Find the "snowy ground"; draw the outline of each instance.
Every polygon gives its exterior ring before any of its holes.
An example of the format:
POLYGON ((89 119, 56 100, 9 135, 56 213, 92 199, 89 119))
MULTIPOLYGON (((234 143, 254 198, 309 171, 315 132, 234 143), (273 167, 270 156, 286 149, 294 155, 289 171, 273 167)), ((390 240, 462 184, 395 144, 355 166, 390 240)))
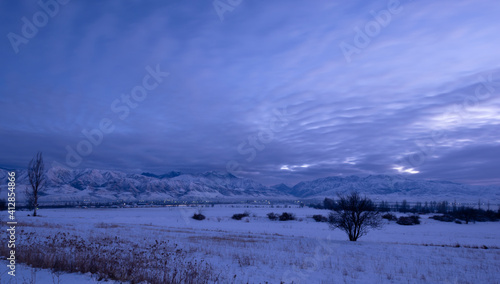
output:
MULTIPOLYGON (((148 240, 168 240, 179 245, 189 256, 210 263, 220 276, 220 283, 281 283, 378 283, 500 283, 500 223, 455 224, 436 221, 422 215, 421 225, 411 226, 400 226, 393 222, 385 225, 382 229, 373 231, 356 242, 349 242, 342 231, 333 231, 324 223, 318 223, 310 218, 313 214, 327 215, 328 211, 305 208, 285 208, 253 207, 247 208, 243 204, 200 208, 207 219, 200 221, 189 218, 200 209, 189 207, 107 209, 66 209, 40 210, 41 217, 27 217, 27 212, 17 212, 17 218, 26 232, 35 231, 39 235, 53 235, 62 232, 75 234, 88 238, 103 236, 126 238, 140 246, 148 240), (270 212, 294 212, 299 220, 282 222, 268 220, 265 215, 270 212), (240 221, 231 220, 232 213, 242 213, 246 210, 251 213, 250 217, 240 221)), ((93 283, 97 281, 87 274, 60 274, 59 282, 50 271, 38 270, 36 283, 93 283)), ((29 283, 33 273, 31 268, 19 264, 16 278, 7 275, 6 260, 0 260, 1 283, 29 283)))

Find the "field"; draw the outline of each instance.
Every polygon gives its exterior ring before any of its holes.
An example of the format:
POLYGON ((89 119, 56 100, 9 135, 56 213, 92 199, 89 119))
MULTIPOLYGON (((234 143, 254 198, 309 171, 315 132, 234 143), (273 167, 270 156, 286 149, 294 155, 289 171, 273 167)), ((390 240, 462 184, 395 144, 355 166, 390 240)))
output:
MULTIPOLYGON (((357 242, 349 242, 344 232, 330 229, 326 223, 317 223, 310 217, 315 214, 327 215, 328 211, 306 208, 277 208, 237 205, 223 205, 203 208, 187 207, 103 209, 44 209, 40 211, 41 217, 28 217, 25 211, 16 213, 19 224, 17 228, 17 252, 24 261, 35 263, 48 262, 56 270, 36 269, 23 265, 18 265, 15 278, 7 275, 6 261, 2 258, 0 272, 2 283, 94 283, 110 273, 117 279, 124 275, 135 275, 137 281, 149 277, 183 282, 232 283, 459 283, 500 283, 500 224, 487 222, 467 225, 435 221, 422 214, 421 225, 403 226, 388 222, 380 229, 372 231, 357 242), (293 221, 271 221, 265 215, 270 212, 293 212, 298 218, 293 221), (250 216, 239 221, 231 219, 232 214, 250 211, 250 216), (199 210, 207 217, 201 221, 189 218, 199 210), (61 269, 86 272, 81 274, 56 271, 61 269)), ((1 248, 2 255, 6 256, 6 248, 1 248)))

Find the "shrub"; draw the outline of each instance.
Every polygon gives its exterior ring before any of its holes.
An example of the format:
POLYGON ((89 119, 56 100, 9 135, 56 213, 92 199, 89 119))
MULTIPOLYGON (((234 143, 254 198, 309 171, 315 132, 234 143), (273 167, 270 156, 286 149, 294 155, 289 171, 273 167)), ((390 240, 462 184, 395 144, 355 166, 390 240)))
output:
POLYGON ((283 212, 285 213, 281 213, 283 214, 279 216, 279 220, 282 221, 295 220, 295 215, 292 213, 291 213, 283 212))
POLYGON ((435 215, 428 218, 444 222, 452 222, 456 219, 450 215, 445 214, 443 215, 435 215))
POLYGON ((396 221, 397 219, 397 218, 394 214, 388 213, 385 214, 381 216, 383 217, 381 218, 386 219, 390 221, 396 221))
POLYGON ((420 220, 419 222, 420 217, 418 215, 415 215, 411 216, 403 216, 399 217, 399 219, 395 222, 400 225, 415 225, 420 224, 420 220))
POLYGON ((328 222, 328 218, 322 215, 318 214, 317 215, 313 215, 312 219, 313 218, 316 222, 328 222))
POLYGON ((206 218, 203 214, 199 213, 193 213, 195 214, 191 217, 194 219, 197 220, 204 220, 206 218))
POLYGON ((242 218, 250 216, 250 213, 245 211, 244 213, 237 214, 233 214, 232 219, 237 220, 241 220, 242 218))
POLYGON ((478 210, 471 207, 462 206, 452 214, 451 215, 455 218, 462 220, 467 224, 471 221, 478 221, 480 218, 480 214, 482 210, 478 210))
POLYGON ((323 202, 323 207, 324 209, 333 210, 336 208, 336 204, 334 200, 329 198, 325 198, 323 202))
POLYGON ((273 212, 267 214, 267 215, 270 220, 275 221, 279 219, 279 215, 275 213, 271 213, 273 212))

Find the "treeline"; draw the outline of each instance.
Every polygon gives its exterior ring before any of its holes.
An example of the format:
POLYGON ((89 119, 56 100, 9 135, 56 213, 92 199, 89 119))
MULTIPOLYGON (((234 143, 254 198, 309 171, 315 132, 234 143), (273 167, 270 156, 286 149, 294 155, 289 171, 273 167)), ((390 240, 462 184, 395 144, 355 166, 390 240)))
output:
MULTIPOLYGON (((495 211, 491 210, 488 204, 485 210, 478 204, 477 208, 472 206, 460 205, 456 203, 450 203, 446 201, 417 202, 411 205, 405 200, 401 202, 390 203, 386 201, 382 201, 376 204, 375 210, 382 212, 394 212, 420 214, 427 214, 432 213, 443 214, 440 216, 436 216, 436 220, 453 222, 456 219, 465 221, 467 223, 471 221, 476 221, 480 222, 485 221, 496 221, 500 220, 500 208, 495 211)), ((310 207, 321 209, 336 210, 339 204, 332 198, 325 198, 322 203, 314 204, 310 205, 310 207)))
MULTIPOLYGON (((64 208, 87 207, 91 206, 96 207, 104 207, 121 206, 125 203, 116 201, 117 202, 93 202, 75 201, 70 202, 56 202, 44 204, 39 204, 37 208, 64 208)), ((33 210, 33 206, 25 202, 16 202, 16 210, 33 210)), ((0 211, 7 210, 7 201, 3 199, 0 199, 0 211)))
MULTIPOLYGON (((43 203, 39 203, 38 208, 42 208, 46 209, 53 208, 88 208, 86 207, 95 208, 103 208, 126 207, 133 207, 148 206, 152 207, 157 206, 186 206, 197 205, 214 206, 215 203, 204 203, 196 201, 160 201, 155 200, 151 201, 147 201, 143 202, 135 201, 101 201, 103 202, 95 201, 55 201, 43 203)), ((16 202, 16 210, 33 210, 32 206, 31 206, 25 202, 16 202)), ((4 199, 0 199, 0 211, 7 210, 7 201, 4 199)))

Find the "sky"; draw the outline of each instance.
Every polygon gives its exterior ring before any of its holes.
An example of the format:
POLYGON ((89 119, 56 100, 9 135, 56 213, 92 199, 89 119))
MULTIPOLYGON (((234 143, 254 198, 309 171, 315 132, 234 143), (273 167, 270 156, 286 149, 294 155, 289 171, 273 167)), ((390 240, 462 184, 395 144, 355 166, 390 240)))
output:
POLYGON ((0 168, 25 168, 37 151, 43 151, 46 165, 79 169, 90 168, 162 174, 173 170, 185 172, 226 171, 270 185, 280 183, 292 185, 299 181, 331 176, 383 174, 406 176, 410 178, 446 180, 471 184, 500 185, 500 35, 500 1, 442 1, 305 1, 291 0, 261 1, 236 0, 196 1, 99 1, 41 0, 41 1, 0 1, 0 106, 0 168))

